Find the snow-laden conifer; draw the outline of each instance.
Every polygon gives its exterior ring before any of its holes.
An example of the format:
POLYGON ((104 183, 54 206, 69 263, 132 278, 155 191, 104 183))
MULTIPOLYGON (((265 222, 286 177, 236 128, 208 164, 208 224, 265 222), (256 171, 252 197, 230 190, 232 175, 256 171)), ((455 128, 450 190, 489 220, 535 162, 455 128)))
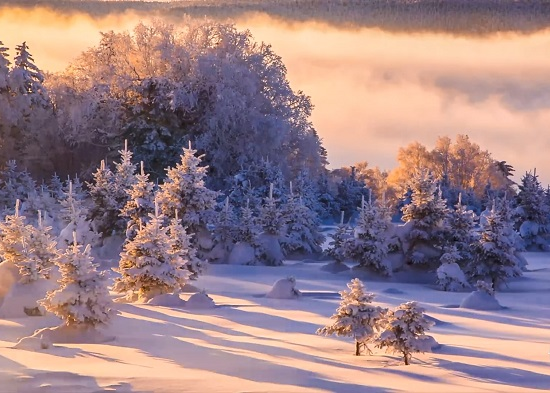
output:
POLYGON ((387 232, 390 224, 389 218, 385 213, 371 198, 366 202, 363 196, 359 211, 359 215, 353 238, 349 247, 349 257, 359 262, 359 266, 370 268, 379 273, 385 275, 392 275, 392 266, 386 258, 389 248, 389 237, 387 232))
POLYGON ((58 280, 59 288, 48 293, 46 297, 41 303, 47 310, 55 314, 64 321, 67 326, 79 326, 87 328, 92 328, 107 324, 114 313, 107 285, 107 277, 103 271, 98 271, 90 252, 90 245, 82 246, 77 243, 75 233, 75 239, 72 245, 61 254, 56 262, 62 277, 58 280))
POLYGON ((115 163, 115 169, 113 175, 113 179, 115 195, 115 200, 119 211, 123 209, 129 201, 130 197, 129 193, 133 186, 138 180, 136 175, 137 165, 132 162, 133 153, 128 148, 128 143, 125 139, 124 149, 119 151, 120 157, 120 161, 115 163))
POLYGON ((519 233, 528 249, 540 249, 545 250, 549 247, 546 238, 550 229, 548 227, 549 221, 550 207, 548 204, 544 190, 541 186, 535 171, 532 173, 528 172, 522 177, 521 182, 518 186, 519 190, 516 200, 517 204, 516 212, 517 218, 517 226, 519 233))
POLYGON ((257 217, 254 214, 254 212, 250 205, 249 200, 247 200, 245 205, 241 210, 238 219, 239 224, 236 229, 235 234, 235 238, 236 242, 244 242, 254 247, 257 243, 257 238, 261 231, 261 227, 258 223, 257 217))
POLYGON ((331 318, 335 322, 317 330, 317 334, 326 335, 333 335, 349 337, 353 337, 355 341, 355 355, 359 356, 362 348, 366 348, 370 352, 368 344, 372 342, 381 326, 384 320, 385 310, 378 306, 374 306, 372 302, 375 296, 373 293, 366 292, 363 283, 358 278, 354 278, 351 282, 347 284, 349 291, 344 290, 340 292, 341 300, 340 304, 335 313, 331 318))
POLYGON ((62 208, 60 214, 64 226, 58 237, 58 243, 59 247, 65 249, 72 244, 74 239, 73 232, 76 232, 77 243, 83 245, 94 245, 98 240, 99 236, 92 227, 91 222, 87 220, 88 210, 78 195, 74 192, 72 181, 69 181, 67 193, 64 193, 64 198, 61 202, 62 208))
POLYGON ((269 196, 265 199, 263 204, 260 209, 259 213, 258 222, 263 230, 258 239, 260 246, 259 261, 272 266, 281 265, 284 256, 280 244, 280 240, 282 233, 282 229, 285 224, 285 218, 273 195, 273 185, 270 186, 269 196))
POLYGON ((441 192, 437 190, 437 185, 432 176, 427 170, 421 170, 415 174, 410 184, 412 192, 411 202, 402 208, 403 214, 402 220, 412 226, 407 236, 408 247, 405 254, 407 263, 427 263, 434 262, 430 254, 438 254, 437 261, 441 255, 436 250, 441 246, 442 240, 442 234, 446 232, 446 219, 448 212, 445 199, 441 198, 441 192), (427 252, 428 248, 436 252, 427 252))
POLYGON ((92 204, 89 213, 89 218, 92 221, 97 232, 101 233, 103 237, 109 236, 122 226, 119 214, 119 205, 117 201, 118 194, 115 182, 115 174, 109 169, 104 160, 102 160, 98 169, 93 174, 93 180, 87 184, 92 204))
POLYGON ((37 262, 39 266, 39 271, 43 272, 47 275, 48 270, 53 266, 58 256, 57 242, 51 233, 53 227, 45 225, 41 210, 38 213, 38 222, 36 226, 28 226, 28 237, 26 244, 30 252, 37 262))
POLYGON ((319 253, 322 251, 321 246, 324 243, 325 237, 320 231, 320 223, 316 213, 305 205, 301 197, 293 193, 291 182, 290 189, 290 193, 288 196, 287 201, 282 208, 282 213, 285 223, 281 244, 283 251, 287 253, 295 251, 299 251, 309 253, 319 253))
POLYGON ((387 352, 402 354, 405 365, 409 365, 413 353, 425 352, 428 348, 427 345, 429 337, 424 333, 429 330, 433 323, 426 319, 423 308, 419 307, 416 302, 412 301, 401 304, 396 309, 387 311, 380 332, 375 339, 376 348, 385 348, 387 352))
POLYGON ((121 217, 127 220, 126 231, 126 236, 130 241, 136 234, 140 224, 147 224, 150 214, 154 213, 154 190, 155 186, 149 179, 149 174, 144 173, 144 164, 142 160, 140 173, 135 176, 136 180, 127 191, 128 199, 126 203, 120 212, 121 217))
POLYGON ((446 219, 447 223, 447 228, 445 232, 445 239, 443 239, 446 248, 452 249, 451 253, 457 252, 459 257, 460 258, 454 258, 454 262, 456 262, 463 266, 472 257, 470 249, 470 244, 476 240, 478 235, 476 229, 475 213, 471 210, 468 210, 466 206, 462 204, 462 194, 459 194, 457 203, 454 208, 449 210, 449 213, 446 219))
POLYGON ((189 148, 183 148, 183 153, 181 156, 181 161, 175 167, 167 169, 167 177, 157 193, 157 200, 162 213, 169 218, 173 218, 176 210, 178 211, 183 225, 188 228, 189 233, 194 234, 198 233, 200 229, 206 226, 206 216, 209 211, 213 211, 216 205, 217 192, 208 189, 205 184, 205 179, 208 166, 201 166, 202 156, 196 156, 197 150, 192 149, 190 143, 189 148))
POLYGON ((146 300, 158 295, 178 291, 186 282, 188 273, 184 266, 174 263, 177 259, 173 257, 172 242, 164 225, 165 217, 158 213, 157 207, 155 213, 150 215, 149 223, 141 225, 135 237, 124 244, 118 269, 113 269, 122 276, 115 279, 113 290, 119 293, 125 293, 130 300, 140 299, 146 300))
POLYGON ((351 246, 353 245, 354 241, 353 231, 350 228, 344 221, 345 212, 343 210, 341 213, 341 220, 334 233, 329 235, 330 238, 329 245, 326 251, 327 255, 334 259, 335 263, 339 263, 341 264, 348 258, 351 253, 351 246))
POLYGON ((183 227, 176 211, 175 217, 171 219, 166 231, 170 240, 170 251, 173 259, 172 263, 178 268, 187 270, 189 280, 196 280, 198 276, 204 273, 207 263, 199 258, 198 258, 196 249, 192 241, 192 236, 188 234, 185 227, 183 227))
POLYGON ((515 255, 516 251, 515 244, 516 244, 515 233, 512 226, 512 221, 503 214, 502 211, 497 209, 495 202, 490 212, 481 223, 480 234, 479 240, 475 241, 472 245, 473 260, 468 264, 466 270, 467 274, 470 281, 481 280, 485 280, 490 281, 496 290, 500 284, 507 282, 509 278, 522 276, 520 261, 515 255))

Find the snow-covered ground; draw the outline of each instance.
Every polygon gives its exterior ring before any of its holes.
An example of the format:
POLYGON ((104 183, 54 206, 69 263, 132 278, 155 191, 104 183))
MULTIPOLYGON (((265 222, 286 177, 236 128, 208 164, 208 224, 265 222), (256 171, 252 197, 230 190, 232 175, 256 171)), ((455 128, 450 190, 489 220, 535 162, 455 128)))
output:
MULTIPOLYGON (((496 298, 503 308, 495 311, 480 311, 458 307, 468 293, 441 292, 428 280, 402 274, 388 279, 360 276, 368 290, 376 294, 375 303, 390 308, 408 300, 416 300, 436 322, 429 332, 442 345, 432 353, 416 354, 410 366, 405 366, 398 357, 375 350, 373 355, 354 356, 354 345, 351 339, 317 336, 314 330, 328 323, 340 300, 338 294, 355 275, 352 271, 333 274, 320 270, 325 262, 286 261, 283 267, 263 267, 215 265, 194 284, 208 293, 217 306, 212 308, 174 308, 142 304, 116 304, 119 312, 105 333, 117 339, 101 344, 56 344, 48 349, 34 351, 12 348, 19 338, 31 335, 36 329, 58 325, 60 321, 54 316, 0 319, 0 389, 1 393, 22 392, 175 392, 382 392, 511 392, 546 391, 550 389, 550 253, 526 253, 530 270, 522 278, 513 280, 505 290, 497 293, 496 298), (264 297, 278 279, 294 276, 302 296, 295 299, 275 299, 264 297)), ((182 299, 187 300, 191 294, 182 294, 182 299)))

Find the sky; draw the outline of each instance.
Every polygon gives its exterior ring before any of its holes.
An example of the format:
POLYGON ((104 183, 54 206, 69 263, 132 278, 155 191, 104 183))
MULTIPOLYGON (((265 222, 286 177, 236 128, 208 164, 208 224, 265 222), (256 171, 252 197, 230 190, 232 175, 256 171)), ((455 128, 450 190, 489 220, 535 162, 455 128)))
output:
MULTIPOLYGON (((529 34, 503 33, 480 37, 425 32, 411 33, 386 32, 375 28, 342 29, 315 22, 286 23, 261 15, 250 15, 236 20, 237 27, 250 29, 256 40, 270 43, 286 65, 291 86, 311 96, 315 108, 311 118, 328 152, 330 167, 335 168, 363 161, 383 169, 395 167, 398 148, 417 140, 431 149, 439 135, 453 138, 458 134, 468 134, 471 140, 490 152, 499 161, 505 160, 516 168, 516 181, 527 171, 536 168, 543 186, 550 184, 550 159, 547 152, 550 148, 550 83, 547 77, 550 61, 547 51, 550 40, 550 30, 529 34)), ((131 30, 144 16, 129 12, 94 19, 78 13, 59 15, 39 8, 32 11, 5 9, 0 12, 1 40, 10 48, 26 40, 38 66, 45 70, 60 71, 81 52, 99 42, 100 31, 115 30, 131 30)))

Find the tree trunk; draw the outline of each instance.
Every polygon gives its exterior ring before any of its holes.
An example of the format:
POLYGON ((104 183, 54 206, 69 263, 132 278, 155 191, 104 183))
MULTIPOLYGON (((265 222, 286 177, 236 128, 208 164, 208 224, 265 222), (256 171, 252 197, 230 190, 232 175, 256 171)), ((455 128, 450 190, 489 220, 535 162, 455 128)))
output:
POLYGON ((409 365, 409 360, 408 353, 404 352, 404 361, 405 365, 409 365))
POLYGON ((355 342, 355 356, 359 356, 360 354, 360 342, 356 341, 355 342))

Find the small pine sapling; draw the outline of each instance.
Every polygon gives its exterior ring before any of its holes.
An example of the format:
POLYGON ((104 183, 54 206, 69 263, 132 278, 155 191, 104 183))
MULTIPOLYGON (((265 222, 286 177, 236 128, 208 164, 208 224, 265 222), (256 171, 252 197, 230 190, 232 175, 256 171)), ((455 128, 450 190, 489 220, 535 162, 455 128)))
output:
POLYGON ((340 336, 353 337, 355 341, 355 355, 359 356, 363 348, 370 352, 368 347, 368 343, 372 342, 381 326, 386 311, 382 307, 371 305, 375 295, 372 293, 366 292, 363 283, 358 278, 354 278, 351 282, 347 284, 349 291, 340 291, 341 302, 335 314, 330 318, 336 321, 331 325, 328 325, 317 330, 316 333, 322 335, 335 335, 340 336))
POLYGON ((455 246, 448 249, 440 258, 441 264, 437 271, 437 284, 439 288, 445 291, 459 291, 470 286, 464 273, 457 262, 461 260, 462 256, 455 246))
POLYGON ((62 277, 58 280, 60 288, 49 292, 41 303, 47 310, 55 314, 64 321, 67 326, 74 326, 86 328, 93 328, 107 324, 114 313, 107 283, 107 277, 104 271, 97 271, 97 265, 93 263, 93 258, 90 254, 90 244, 82 250, 83 245, 78 245, 75 232, 73 245, 67 249, 55 260, 62 277))
POLYGON ((401 304, 394 310, 390 310, 386 314, 382 328, 380 332, 375 339, 375 346, 378 348, 385 348, 387 352, 398 353, 402 355, 405 365, 409 365, 413 353, 425 352, 428 335, 424 334, 431 327, 433 323, 425 318, 424 309, 418 306, 416 302, 412 301, 401 304))
POLYGON ((170 224, 167 228, 167 232, 170 239, 170 249, 173 260, 173 264, 180 269, 185 269, 188 273, 188 278, 191 280, 196 280, 199 275, 203 274, 208 262, 203 261, 197 257, 197 252, 192 242, 192 237, 187 233, 186 228, 182 226, 181 222, 178 217, 177 211, 174 218, 170 220, 170 224))

